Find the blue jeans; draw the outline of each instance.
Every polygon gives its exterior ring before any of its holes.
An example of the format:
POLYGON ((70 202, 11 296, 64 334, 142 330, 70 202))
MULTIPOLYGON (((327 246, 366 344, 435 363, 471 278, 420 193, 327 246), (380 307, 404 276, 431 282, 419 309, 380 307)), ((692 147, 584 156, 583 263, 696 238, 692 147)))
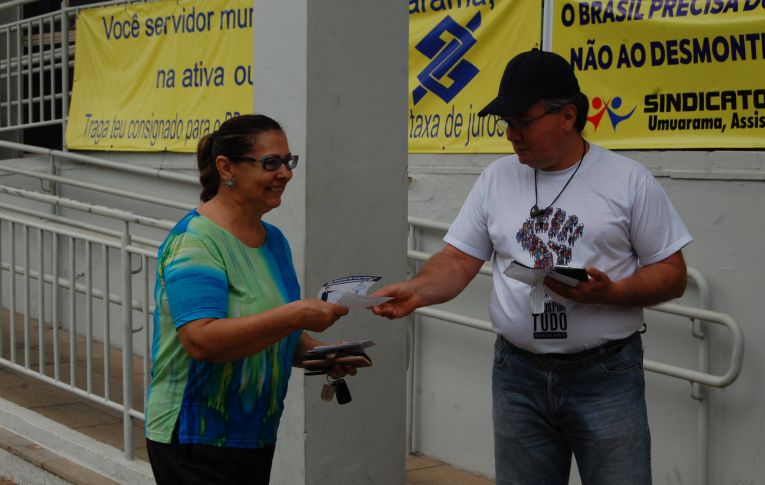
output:
POLYGON ((497 485, 568 485, 572 453, 576 459, 583 485, 651 485, 650 452, 650 436, 646 412, 642 341, 637 333, 616 353, 583 366, 547 366, 530 358, 499 336, 496 340, 492 381, 496 479, 497 485))

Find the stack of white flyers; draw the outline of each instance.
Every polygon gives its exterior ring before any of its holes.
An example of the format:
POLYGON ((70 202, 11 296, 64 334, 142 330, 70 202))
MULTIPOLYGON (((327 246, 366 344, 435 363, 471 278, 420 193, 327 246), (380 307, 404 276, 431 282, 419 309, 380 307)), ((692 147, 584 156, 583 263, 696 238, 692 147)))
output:
POLYGON ((525 265, 513 259, 503 273, 507 276, 522 282, 528 285, 533 286, 543 281, 546 275, 562 283, 572 287, 577 285, 581 281, 586 281, 588 278, 586 271, 583 267, 559 266, 555 266, 550 269, 533 268, 525 265))
POLYGON ((345 342, 338 344, 320 346, 314 347, 306 352, 306 355, 311 356, 325 356, 329 354, 345 353, 360 352, 364 352, 366 348, 376 345, 370 340, 357 340, 359 341, 345 342))
POLYGON ((575 286, 581 281, 586 281, 588 278, 586 271, 583 267, 556 266, 551 269, 542 269, 529 267, 517 261, 513 260, 503 272, 507 276, 526 284, 531 287, 530 296, 530 303, 533 314, 539 314, 544 312, 544 297, 546 293, 554 300, 565 305, 568 300, 555 293, 544 285, 544 278, 548 276, 569 286, 575 286))
POLYGON ((383 303, 392 299, 392 297, 373 297, 366 294, 369 288, 382 278, 380 276, 360 275, 353 275, 340 278, 334 279, 323 284, 319 292, 318 296, 321 300, 347 307, 369 307, 383 303))

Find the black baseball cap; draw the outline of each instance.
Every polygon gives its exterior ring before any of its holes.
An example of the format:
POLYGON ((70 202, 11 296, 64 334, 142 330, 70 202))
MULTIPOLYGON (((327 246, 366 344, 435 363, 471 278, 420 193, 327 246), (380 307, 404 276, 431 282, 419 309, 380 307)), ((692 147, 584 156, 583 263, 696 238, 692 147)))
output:
POLYGON ((545 98, 572 95, 580 92, 580 88, 572 67, 563 57, 555 53, 536 49, 518 54, 508 62, 501 80, 497 97, 479 112, 477 116, 484 116, 488 114, 503 116, 517 116, 522 114, 540 99, 545 98))

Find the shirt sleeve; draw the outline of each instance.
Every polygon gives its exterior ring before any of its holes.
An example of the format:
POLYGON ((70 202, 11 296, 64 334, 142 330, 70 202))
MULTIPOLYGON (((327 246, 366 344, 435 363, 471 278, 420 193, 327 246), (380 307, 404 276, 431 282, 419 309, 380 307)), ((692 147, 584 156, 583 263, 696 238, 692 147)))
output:
POLYGON ((641 265, 647 265, 659 262, 677 252, 692 241, 692 237, 662 187, 649 172, 639 184, 632 210, 632 221, 630 227, 630 235, 635 252, 639 259, 641 265))
POLYGON ((203 318, 225 318, 228 312, 228 281, 223 263, 199 237, 186 233, 176 239, 163 260, 163 282, 167 295, 168 304, 175 328, 178 328, 191 321, 203 318))
POLYGON ((484 204, 485 200, 485 184, 486 176, 484 171, 471 190, 456 218, 445 236, 444 241, 470 256, 486 261, 490 259, 493 252, 493 244, 488 233, 486 212, 484 204))

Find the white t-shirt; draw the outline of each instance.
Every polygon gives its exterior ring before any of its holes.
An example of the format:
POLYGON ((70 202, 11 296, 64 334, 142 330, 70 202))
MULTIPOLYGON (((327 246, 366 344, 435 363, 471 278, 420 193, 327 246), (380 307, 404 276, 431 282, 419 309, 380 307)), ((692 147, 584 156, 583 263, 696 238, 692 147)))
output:
MULTIPOLYGON (((489 260, 493 253, 493 289, 490 302, 490 312, 495 331, 517 346, 536 353, 573 353, 629 336, 643 325, 643 308, 592 304, 558 303, 545 296, 545 313, 532 316, 530 301, 530 287, 502 274, 512 259, 531 267, 549 267, 553 265, 594 266, 607 273, 612 282, 633 275, 639 265, 648 265, 665 259, 692 241, 691 236, 663 190, 647 168, 636 162, 591 144, 590 149, 570 183, 544 217, 531 219, 529 212, 535 201, 534 170, 520 163, 515 155, 496 160, 482 172, 445 237, 444 241, 465 253, 483 260, 489 260)), ((538 207, 544 209, 554 200, 576 168, 575 164, 569 169, 555 172, 537 171, 538 207)))

